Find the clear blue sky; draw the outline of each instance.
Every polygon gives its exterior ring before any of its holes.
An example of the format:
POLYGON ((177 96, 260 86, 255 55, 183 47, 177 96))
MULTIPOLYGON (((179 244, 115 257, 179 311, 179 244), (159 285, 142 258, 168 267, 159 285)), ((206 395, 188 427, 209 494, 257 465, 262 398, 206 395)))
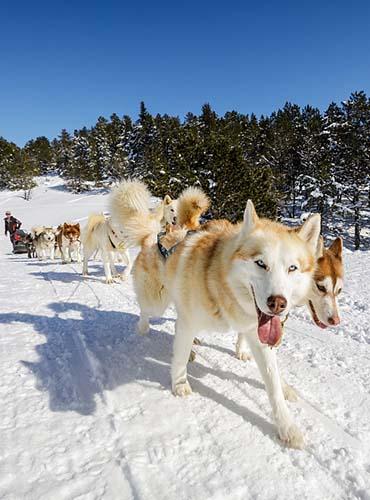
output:
POLYGON ((53 139, 63 127, 69 130, 93 125, 99 115, 126 114, 136 118, 140 101, 144 100, 150 112, 184 116, 188 110, 198 114, 203 103, 209 102, 219 114, 234 109, 244 113, 268 114, 288 101, 303 105, 309 103, 324 110, 331 101, 340 102, 356 89, 370 93, 370 4, 368 0, 351 2, 339 0, 283 1, 192 1, 145 1, 55 1, 0 2, 0 135, 21 145, 41 134, 53 139))

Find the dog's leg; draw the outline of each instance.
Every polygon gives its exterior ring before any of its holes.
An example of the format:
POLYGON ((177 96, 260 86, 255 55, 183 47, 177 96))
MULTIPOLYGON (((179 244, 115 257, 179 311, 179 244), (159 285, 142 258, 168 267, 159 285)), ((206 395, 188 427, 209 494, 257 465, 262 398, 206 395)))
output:
POLYGON ((120 276, 120 275, 117 270, 114 262, 115 258, 115 252, 109 252, 109 259, 111 271, 113 278, 119 278, 120 276))
POLYGON ((54 251, 54 246, 52 246, 50 250, 50 260, 54 260, 54 253, 55 249, 54 251))
POLYGON ((257 337, 256 332, 252 331, 248 337, 249 344, 256 362, 263 378, 272 408, 275 421, 277 426, 280 439, 288 446, 294 448, 303 448, 304 442, 303 435, 293 421, 285 401, 276 359, 276 351, 268 346, 261 343, 257 337))
POLYGON ((145 312, 142 309, 140 313, 140 318, 136 326, 137 333, 140 335, 147 335, 150 329, 149 320, 149 315, 145 312))
POLYGON ((125 259, 126 266, 125 270, 123 274, 123 279, 127 279, 130 274, 132 267, 132 263, 128 249, 126 249, 123 253, 124 261, 125 259))
POLYGON ((236 344, 236 356, 239 360, 246 361, 250 360, 251 359, 251 355, 249 354, 248 347, 248 341, 247 336, 243 333, 238 333, 238 336, 236 344))
POLYGON ((71 258, 71 252, 70 245, 69 245, 65 248, 64 246, 64 253, 63 251, 64 257, 64 263, 70 263, 72 259, 71 258))
POLYGON ((83 270, 82 272, 83 276, 88 276, 89 272, 88 271, 88 262, 93 252, 87 250, 87 248, 84 248, 83 255, 83 270))
POLYGON ((109 252, 103 251, 102 252, 102 258, 104 266, 105 276, 106 276, 106 280, 105 280, 107 284, 111 284, 114 282, 111 271, 111 265, 109 252))
POLYGON ((77 253, 76 257, 77 259, 77 263, 81 263, 81 246, 79 245, 77 245, 76 253, 77 253))
POLYGON ((173 346, 173 355, 171 367, 172 389, 175 396, 185 396, 191 394, 192 390, 187 378, 187 365, 191 352, 195 333, 189 325, 179 316, 176 321, 174 345, 173 346))

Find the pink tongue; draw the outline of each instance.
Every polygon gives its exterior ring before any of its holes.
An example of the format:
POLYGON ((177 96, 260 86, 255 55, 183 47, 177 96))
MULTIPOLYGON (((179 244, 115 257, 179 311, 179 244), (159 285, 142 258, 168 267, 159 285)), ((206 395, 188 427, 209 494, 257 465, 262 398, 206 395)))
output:
POLYGON ((263 313, 259 310, 258 331, 258 335, 261 343, 267 344, 271 346, 274 346, 279 343, 282 335, 282 328, 280 318, 277 316, 270 316, 263 313))

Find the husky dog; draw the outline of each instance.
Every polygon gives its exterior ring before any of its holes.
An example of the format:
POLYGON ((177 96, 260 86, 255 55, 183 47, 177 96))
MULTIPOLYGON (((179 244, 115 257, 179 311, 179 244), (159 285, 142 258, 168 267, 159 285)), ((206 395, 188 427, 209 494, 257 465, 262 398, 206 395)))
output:
POLYGON ((337 297, 341 293, 343 286, 343 273, 342 250, 343 248, 342 239, 338 237, 334 241, 329 248, 325 249, 323 240, 321 237, 318 248, 318 261, 311 288, 306 301, 314 321, 319 328, 326 328, 329 326, 336 326, 340 323, 340 319, 338 310, 337 297))
POLYGON ((54 260, 55 244, 56 231, 53 227, 39 226, 31 229, 31 233, 36 251, 38 259, 41 260, 47 258, 47 254, 51 260, 54 260))
POLYGON ((165 261, 159 251, 155 260, 150 260, 154 254, 147 250, 149 245, 156 246, 153 227, 131 229, 141 242, 142 249, 135 263, 134 284, 141 310, 139 329, 143 334, 148 328, 150 315, 161 315, 171 300, 176 304, 177 316, 174 349, 171 372, 173 393, 178 396, 191 394, 186 368, 195 335, 202 330, 219 331, 234 330, 242 333, 248 341, 265 383, 280 438, 289 446, 299 448, 303 447, 303 436, 294 423, 286 404, 276 361, 276 351, 270 348, 280 343, 282 334, 281 319, 307 296, 315 268, 315 255, 320 229, 320 215, 311 216, 298 230, 292 230, 280 224, 257 217, 252 201, 248 201, 242 224, 221 232, 204 230, 184 237, 165 261))
POLYGON ((33 238, 31 233, 28 233, 25 238, 24 240, 28 251, 28 258, 35 258, 36 256, 36 250, 34 242, 34 238, 33 238))
POLYGON ((61 254, 62 263, 72 262, 72 255, 76 257, 77 262, 81 262, 81 258, 80 251, 81 247, 80 236, 80 223, 73 224, 67 223, 58 226, 56 234, 56 243, 59 250, 61 254))
POLYGON ((106 218, 101 214, 94 214, 89 217, 88 222, 82 233, 83 251, 84 255, 83 264, 83 275, 88 276, 88 260, 96 251, 100 251, 104 265, 106 283, 112 283, 114 277, 126 278, 130 273, 132 265, 128 248, 136 246, 127 236, 125 228, 127 224, 141 225, 144 219, 146 224, 158 224, 162 226, 176 223, 176 208, 177 202, 167 195, 157 208, 153 211, 149 210, 150 200, 150 194, 144 183, 134 180, 123 182, 113 190, 111 195, 112 217, 106 218), (117 273, 114 262, 116 257, 123 260, 126 264, 126 268, 122 276, 117 273), (118 210, 123 217, 116 221, 114 215, 118 210))
POLYGON ((88 261, 95 252, 100 251, 101 257, 103 261, 106 279, 106 283, 113 283, 113 277, 120 277, 115 267, 114 261, 117 253, 121 255, 126 265, 124 277, 129 274, 131 267, 131 263, 129 253, 124 243, 124 235, 123 230, 114 226, 110 218, 106 218, 103 214, 93 214, 89 216, 87 224, 83 230, 81 235, 83 246, 83 275, 88 277, 88 261))

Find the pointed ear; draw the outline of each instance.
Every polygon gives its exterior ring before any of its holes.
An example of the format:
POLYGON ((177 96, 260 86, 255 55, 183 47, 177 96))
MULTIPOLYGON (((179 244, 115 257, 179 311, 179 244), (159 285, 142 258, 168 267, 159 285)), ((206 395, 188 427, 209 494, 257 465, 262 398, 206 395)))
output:
POLYGON ((318 241, 316 251, 316 258, 318 259, 322 257, 324 253, 324 240, 322 235, 320 235, 318 241))
POLYGON ((249 233, 254 229, 257 224, 259 220, 259 218, 256 212, 252 201, 248 199, 246 206, 245 212, 244 212, 242 229, 244 233, 248 234, 249 233))
POLYGON ((78 223, 77 222, 76 226, 79 230, 80 228, 80 224, 78 223))
POLYGON ((337 237, 328 249, 339 259, 343 258, 342 257, 342 253, 343 247, 342 239, 339 237, 337 237))
POLYGON ((317 248, 320 232, 321 218, 320 214, 314 214, 308 218, 298 231, 298 234, 302 240, 303 240, 310 246, 311 250, 315 253, 317 248))
POLYGON ((172 200, 172 198, 168 195, 166 195, 164 199, 164 204, 167 205, 171 204, 172 200))

